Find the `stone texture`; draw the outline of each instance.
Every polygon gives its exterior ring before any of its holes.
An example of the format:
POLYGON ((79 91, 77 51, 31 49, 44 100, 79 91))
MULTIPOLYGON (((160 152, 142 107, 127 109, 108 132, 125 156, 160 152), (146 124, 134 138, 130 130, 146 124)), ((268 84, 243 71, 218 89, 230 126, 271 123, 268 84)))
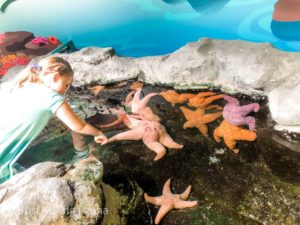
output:
POLYGON ((0 185, 0 197, 2 201, 0 205, 0 211, 1 223, 6 224, 17 224, 21 225, 30 224, 51 224, 61 220, 65 224, 75 224, 79 222, 82 224, 97 224, 102 218, 102 208, 104 205, 102 189, 97 184, 101 181, 103 174, 103 168, 102 163, 95 159, 86 159, 75 164, 75 168, 60 163, 50 162, 41 163, 34 166, 21 173, 16 175, 6 182, 0 185))

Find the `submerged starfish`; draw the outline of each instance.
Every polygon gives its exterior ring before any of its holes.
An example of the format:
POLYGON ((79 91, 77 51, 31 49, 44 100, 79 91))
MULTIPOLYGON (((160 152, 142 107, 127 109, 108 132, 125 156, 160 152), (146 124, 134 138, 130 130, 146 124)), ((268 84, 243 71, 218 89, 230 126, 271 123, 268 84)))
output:
POLYGON ((217 127, 214 131, 214 138, 217 142, 221 142, 221 137, 223 137, 224 141, 228 148, 234 152, 234 153, 238 153, 240 149, 235 148, 236 144, 238 140, 253 141, 256 139, 256 132, 244 129, 237 126, 231 124, 225 120, 223 120, 219 127, 217 127))
POLYGON ((143 87, 143 83, 140 82, 140 81, 137 81, 133 82, 130 86, 130 90, 136 90, 143 87))
POLYGON ((143 89, 139 88, 135 91, 131 91, 127 96, 125 100, 125 105, 132 108, 131 109, 132 113, 134 113, 140 115, 142 119, 150 120, 155 121, 160 121, 160 118, 156 115, 153 112, 151 108, 147 106, 148 103, 153 96, 157 95, 157 93, 153 93, 147 94, 144 98, 140 99, 140 97, 142 90, 143 89))
POLYGON ((89 89, 94 96, 96 96, 101 92, 105 90, 107 88, 103 85, 97 85, 95 86, 89 88, 89 89))
POLYGON ((181 94, 179 94, 173 90, 167 90, 169 91, 164 91, 159 93, 166 101, 170 102, 173 106, 178 103, 179 104, 181 104, 187 102, 189 98, 191 98, 195 96, 194 94, 185 93, 181 94))
POLYGON ((169 148, 180 149, 184 146, 177 143, 170 137, 165 128, 165 127, 158 122, 157 121, 141 120, 127 114, 126 114, 119 118, 119 119, 123 121, 131 130, 125 131, 121 133, 115 135, 109 138, 108 143, 116 141, 129 140, 142 140, 146 146, 157 154, 154 160, 156 161, 162 158, 166 154, 166 150, 164 146, 169 148))
POLYGON ((145 193, 144 196, 145 200, 157 206, 161 206, 156 216, 155 220, 155 224, 156 224, 160 223, 161 219, 170 211, 175 208, 176 209, 180 209, 194 207, 197 205, 197 201, 185 201, 188 197, 190 195, 191 189, 191 185, 189 185, 187 189, 181 194, 173 194, 170 189, 170 179, 168 179, 164 185, 163 189, 163 193, 161 196, 153 197, 150 196, 145 193))
MULTIPOLYGON (((223 94, 217 95, 213 92, 202 92, 191 98, 189 100, 188 105, 193 107, 200 108, 198 107, 205 108, 209 105, 209 104, 218 99, 223 98, 223 94)), ((212 107, 217 107, 219 106, 213 105, 209 106, 212 107)))
POLYGON ((209 114, 205 114, 205 109, 199 108, 196 109, 196 111, 191 110, 185 107, 180 107, 180 108, 184 115, 187 120, 187 121, 183 126, 184 129, 189 128, 193 128, 195 127, 199 129, 200 133, 207 137, 208 135, 208 129, 206 124, 213 122, 215 120, 222 115, 222 112, 213 113, 209 114))
POLYGON ((255 124, 256 126, 255 118, 251 116, 247 116, 251 111, 258 112, 260 108, 260 107, 258 103, 254 103, 242 106, 240 106, 240 104, 238 100, 237 99, 227 95, 224 95, 224 99, 229 102, 225 105, 223 112, 223 116, 230 124, 239 126, 240 125, 248 125, 250 130, 255 130, 255 124))

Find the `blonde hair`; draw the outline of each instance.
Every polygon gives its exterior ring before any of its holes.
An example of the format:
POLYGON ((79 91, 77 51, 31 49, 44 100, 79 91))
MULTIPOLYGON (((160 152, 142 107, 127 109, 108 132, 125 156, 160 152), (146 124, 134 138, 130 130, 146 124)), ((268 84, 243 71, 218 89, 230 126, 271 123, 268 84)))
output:
POLYGON ((24 69, 16 78, 16 81, 14 86, 19 88, 23 87, 24 83, 30 82, 33 83, 42 83, 42 81, 39 77, 44 76, 53 73, 57 73, 61 76, 73 76, 74 73, 72 69, 70 64, 67 61, 60 57, 49 57, 42 60, 37 64, 31 64, 24 69))

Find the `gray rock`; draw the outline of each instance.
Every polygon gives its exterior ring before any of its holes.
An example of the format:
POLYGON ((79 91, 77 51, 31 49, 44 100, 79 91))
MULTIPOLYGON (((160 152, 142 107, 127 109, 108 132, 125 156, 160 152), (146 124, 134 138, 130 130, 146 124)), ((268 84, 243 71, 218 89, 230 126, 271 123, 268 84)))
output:
POLYGON ((288 88, 284 87, 279 87, 274 89, 270 92, 268 96, 270 101, 269 106, 272 117, 277 123, 282 125, 282 129, 286 128, 291 129, 296 132, 300 132, 300 105, 299 107, 300 97, 299 93, 300 89, 300 84, 296 85, 298 86, 288 88), (287 126, 292 126, 290 127, 287 126))
POLYGON ((79 224, 88 225, 96 224, 103 218, 102 210, 104 203, 104 198, 102 189, 100 184, 103 174, 103 168, 102 163, 95 159, 85 159, 75 164, 74 167, 60 163, 50 162, 41 163, 31 167, 23 172, 16 175, 6 182, 0 185, 0 212, 1 224, 16 224, 21 225, 33 224, 31 225, 51 224, 61 220, 65 224, 79 224))
POLYGON ((67 209, 73 206, 74 202, 73 196, 70 188, 66 180, 54 177, 52 178, 44 178, 34 181, 19 189, 11 196, 6 195, 5 199, 0 206, 0 215, 2 224, 16 224, 20 225, 33 224, 31 225, 40 224, 48 224, 64 217, 67 209))

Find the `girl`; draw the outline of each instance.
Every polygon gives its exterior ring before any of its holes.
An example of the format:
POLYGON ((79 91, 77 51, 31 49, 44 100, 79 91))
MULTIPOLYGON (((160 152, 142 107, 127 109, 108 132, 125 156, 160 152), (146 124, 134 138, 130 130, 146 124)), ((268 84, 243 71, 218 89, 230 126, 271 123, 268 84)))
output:
MULTIPOLYGON (((65 100, 63 95, 71 84, 73 79, 73 71, 69 63, 60 57, 50 57, 42 60, 39 64, 34 64, 29 66, 17 77, 17 81, 15 86, 9 94, 0 96, 0 103, 1 107, 0 114, 0 183, 10 178, 13 174, 12 168, 16 160, 26 149, 33 139, 37 137, 52 116, 54 114, 75 133, 94 136, 97 143, 106 144, 107 138, 101 131, 79 118, 73 111, 70 106, 65 100)), ((74 142, 75 152, 79 158, 87 156, 88 150, 84 150, 82 145, 77 145, 74 142)))

